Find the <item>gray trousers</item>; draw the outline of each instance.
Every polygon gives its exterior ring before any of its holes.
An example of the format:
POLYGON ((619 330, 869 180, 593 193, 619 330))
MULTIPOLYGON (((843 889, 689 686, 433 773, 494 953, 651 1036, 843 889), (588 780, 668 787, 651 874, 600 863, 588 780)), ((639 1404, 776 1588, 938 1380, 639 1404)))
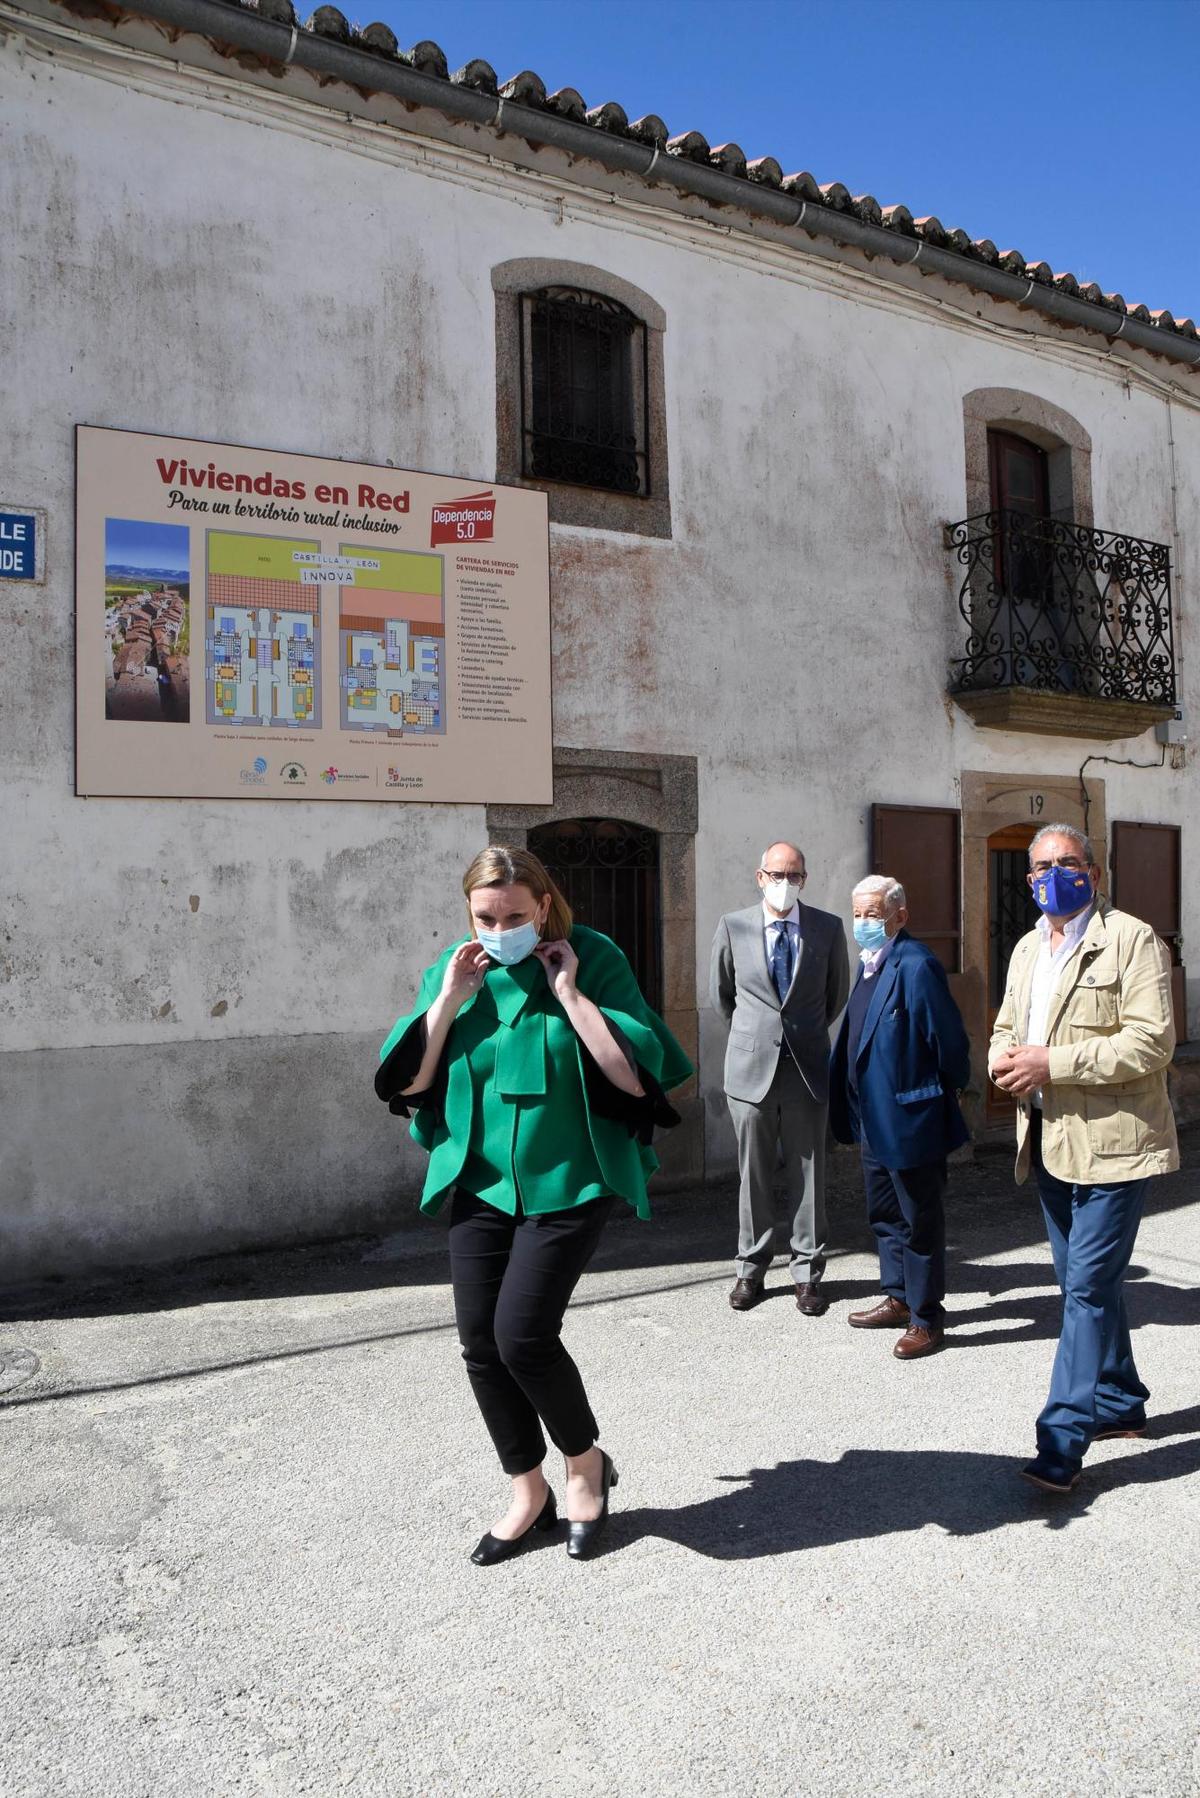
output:
POLYGON ((827 1105, 815 1101, 789 1054, 783 1053, 767 1096, 758 1104, 726 1096, 736 1136, 740 1179, 737 1277, 761 1281, 773 1260, 775 1240, 774 1178, 780 1147, 783 1154, 788 1202, 791 1215, 791 1276, 797 1284, 819 1280, 825 1266, 826 1217, 824 1188, 827 1105))

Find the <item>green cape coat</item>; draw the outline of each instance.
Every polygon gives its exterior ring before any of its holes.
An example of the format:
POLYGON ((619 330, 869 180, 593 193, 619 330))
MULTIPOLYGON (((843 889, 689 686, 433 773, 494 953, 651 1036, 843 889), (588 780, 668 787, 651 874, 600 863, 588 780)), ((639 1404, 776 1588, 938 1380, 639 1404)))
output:
POLYGON ((409 1134, 430 1156, 420 1209, 433 1215, 468 1166, 492 1170, 486 1200, 504 1211, 538 1213, 567 1209, 603 1191, 618 1194, 644 1218, 650 1215, 645 1183, 659 1162, 650 1145, 653 1126, 679 1122, 663 1093, 690 1078, 692 1066, 674 1036, 644 1000, 624 953, 602 933, 576 924, 569 939, 578 958, 577 989, 596 1004, 639 1073, 645 1096, 635 1099, 608 1081, 569 1023, 536 957, 509 968, 490 966, 480 990, 455 1017, 433 1084, 426 1092, 403 1095, 420 1065, 426 1042, 423 1017, 439 993, 447 963, 465 938, 449 946, 423 976, 414 1009, 398 1020, 381 1048, 375 1091, 398 1114, 413 1117, 409 1134))

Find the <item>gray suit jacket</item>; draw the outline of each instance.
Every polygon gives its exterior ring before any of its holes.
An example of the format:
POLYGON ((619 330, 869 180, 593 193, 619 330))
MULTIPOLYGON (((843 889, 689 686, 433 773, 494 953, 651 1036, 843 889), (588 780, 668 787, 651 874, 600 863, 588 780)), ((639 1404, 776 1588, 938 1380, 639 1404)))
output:
POLYGON ((800 947, 789 992, 781 1005, 767 964, 762 903, 721 917, 714 939, 710 975, 710 1002, 730 1026, 724 1072, 726 1095, 753 1103, 762 1102, 775 1076, 782 1044, 786 1044, 814 1099, 823 1104, 828 1098, 829 1027, 846 1004, 849 988, 848 950, 842 921, 834 915, 799 904, 800 947))

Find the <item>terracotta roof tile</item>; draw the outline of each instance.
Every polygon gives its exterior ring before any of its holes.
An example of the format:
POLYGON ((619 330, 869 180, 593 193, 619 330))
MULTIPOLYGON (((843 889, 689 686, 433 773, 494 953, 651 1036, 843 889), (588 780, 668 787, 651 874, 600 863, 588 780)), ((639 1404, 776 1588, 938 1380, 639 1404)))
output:
POLYGON ((689 160, 707 163, 710 152, 708 142, 700 132, 690 131, 668 139, 667 150, 669 154, 689 160))
POLYGON ((547 101, 546 87, 540 77, 532 71, 524 70, 503 83, 500 88, 500 94, 504 98, 539 109, 545 108, 547 101))
POLYGON ((615 102, 608 101, 589 109, 585 116, 588 124, 615 135, 626 135, 628 130, 628 116, 622 107, 615 102))
POLYGON ((431 40, 422 40, 406 53, 403 59, 413 67, 421 72, 440 79, 449 79, 449 73, 447 60, 444 53, 438 45, 431 40))
POLYGON ((313 33, 330 38, 340 42, 349 42, 351 33, 348 19, 333 5, 322 5, 310 16, 305 28, 313 33))
POLYGON ((547 109, 563 117, 579 123, 585 122, 586 112, 586 104, 577 89, 565 87, 555 91, 549 95, 546 103, 547 109))
POLYGON ((668 130, 663 120, 656 115, 648 114, 631 123, 628 128, 629 135, 636 140, 660 149, 665 148, 668 138, 668 130))
MULTIPOLYGON (((652 113, 630 123, 623 108, 611 100, 588 109, 580 93, 569 87, 547 94, 543 80, 528 69, 498 87, 494 69, 480 58, 468 62, 451 77, 442 48, 428 39, 403 52, 388 25, 377 22, 358 30, 335 5, 321 5, 309 18, 303 30, 403 62, 425 75, 540 110, 660 149, 673 156, 712 166, 733 177, 779 189, 805 203, 834 209, 946 248, 969 260, 982 261, 1148 323, 1168 332, 1194 339, 1198 333, 1191 319, 1176 320, 1166 308, 1152 312, 1140 303, 1128 307, 1119 293, 1104 294, 1094 282, 1080 282, 1068 270, 1056 274, 1044 260, 1028 263, 1018 250, 999 251, 989 238, 973 239, 959 228, 947 228, 933 215, 916 220, 901 203, 882 207, 872 194, 853 197, 841 182, 818 184, 809 172, 784 175, 774 158, 762 155, 748 162, 739 145, 726 143, 711 147, 701 132, 687 131, 670 136, 665 122, 652 113)), ((230 6, 258 11, 263 17, 292 27, 298 24, 292 0, 225 0, 230 6)))
POLYGON ((822 203, 823 197, 821 189, 811 174, 806 171, 784 176, 782 183, 783 190, 796 198, 808 202, 822 203))
POLYGON ((473 59, 449 77, 454 85, 467 88, 494 97, 498 95, 498 85, 496 73, 490 64, 481 59, 473 59))

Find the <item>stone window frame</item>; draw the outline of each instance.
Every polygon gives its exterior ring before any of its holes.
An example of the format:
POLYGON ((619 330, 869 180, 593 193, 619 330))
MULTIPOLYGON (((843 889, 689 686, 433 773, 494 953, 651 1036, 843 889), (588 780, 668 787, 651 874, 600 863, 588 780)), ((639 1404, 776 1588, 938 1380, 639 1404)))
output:
MULTIPOLYGON (((489 842, 524 848, 530 831, 539 825, 579 817, 604 817, 623 820, 652 830, 658 835, 663 1018, 699 1070, 696 923, 696 837, 698 829, 698 764, 695 757, 654 753, 557 748, 553 752, 554 800, 546 806, 487 805, 486 824, 489 842)), ((705 1141, 704 1104, 696 1074, 670 1096, 682 1119, 681 1126, 655 1138, 665 1185, 685 1185, 703 1180, 705 1141)))
POLYGON ((1051 517, 1090 528, 1094 527, 1090 435, 1076 418, 1060 407, 1026 390, 997 387, 974 389, 963 398, 966 498, 966 518, 978 517, 992 511, 988 451, 988 430, 1008 430, 1043 449, 1047 454, 1051 517))
POLYGON ((670 503, 664 357, 665 310, 646 293, 623 279, 593 265, 542 258, 518 258, 499 264, 490 271, 496 310, 496 481, 548 494, 550 522, 664 538, 672 536, 670 503), (522 473, 522 414, 521 295, 547 287, 565 287, 592 292, 623 304, 643 325, 646 338, 646 420, 650 491, 643 495, 620 494, 603 489, 529 479, 522 473))

